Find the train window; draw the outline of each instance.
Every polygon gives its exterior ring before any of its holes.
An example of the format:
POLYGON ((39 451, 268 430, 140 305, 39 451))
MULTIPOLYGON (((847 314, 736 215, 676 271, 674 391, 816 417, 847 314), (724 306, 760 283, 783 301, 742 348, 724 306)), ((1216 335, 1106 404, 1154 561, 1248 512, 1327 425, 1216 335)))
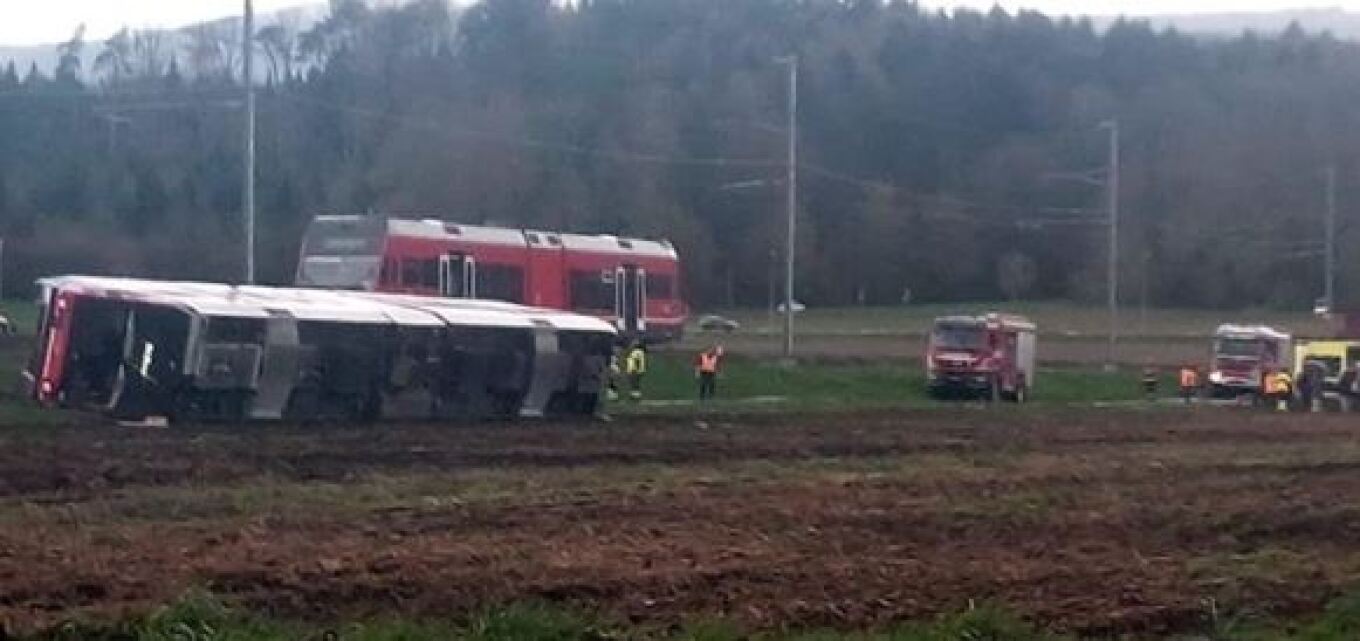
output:
POLYGON ((550 245, 557 246, 561 246, 562 242, 561 243, 560 237, 553 235, 546 236, 550 245))
POLYGON ((213 343, 251 343, 262 344, 265 339, 266 327, 263 320, 251 318, 213 317, 207 322, 206 337, 206 342, 213 343))
POLYGON ((403 285, 435 288, 439 288, 439 264, 437 260, 431 259, 404 259, 402 263, 401 276, 403 285))
POLYGON ((673 276, 666 274, 655 274, 649 273, 647 276, 647 297, 654 299, 673 299, 676 297, 675 290, 675 280, 673 276))
POLYGON ((539 244, 540 240, 538 235, 533 233, 526 233, 526 238, 530 244, 539 244))
POLYGON ((490 263, 478 263, 477 268, 477 298, 496 300, 519 303, 523 301, 524 273, 522 269, 515 266, 490 263))
POLYGON ((574 309, 587 310, 614 310, 615 296, 615 289, 612 283, 612 273, 610 273, 611 279, 608 283, 599 271, 581 271, 573 270, 570 274, 571 304, 574 309))

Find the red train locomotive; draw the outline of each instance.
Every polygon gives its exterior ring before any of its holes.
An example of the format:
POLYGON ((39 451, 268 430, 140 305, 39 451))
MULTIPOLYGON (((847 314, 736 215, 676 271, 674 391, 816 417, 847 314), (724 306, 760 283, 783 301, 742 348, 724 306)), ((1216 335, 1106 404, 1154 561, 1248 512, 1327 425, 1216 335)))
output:
POLYGON ((599 316, 613 324, 622 335, 653 341, 674 340, 680 336, 688 311, 680 295, 679 255, 668 241, 564 233, 470 225, 439 220, 414 220, 362 215, 324 215, 315 217, 305 237, 297 274, 298 286, 363 290, 461 298, 491 299, 599 316))

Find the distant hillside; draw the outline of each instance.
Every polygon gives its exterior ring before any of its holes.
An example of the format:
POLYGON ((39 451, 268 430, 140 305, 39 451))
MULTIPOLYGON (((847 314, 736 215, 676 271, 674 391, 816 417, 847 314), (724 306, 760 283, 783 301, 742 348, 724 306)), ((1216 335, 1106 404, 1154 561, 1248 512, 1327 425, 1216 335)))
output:
MULTIPOLYGON (((1337 7, 1325 8, 1313 8, 1268 12, 1240 12, 1150 16, 1142 19, 1159 28, 1173 27, 1186 33, 1210 36, 1236 36, 1248 30, 1264 34, 1276 34, 1286 29, 1291 23, 1296 22, 1308 33, 1320 33, 1329 31, 1339 39, 1360 40, 1360 13, 1349 12, 1337 7)), ((1107 26, 1115 20, 1109 17, 1101 17, 1093 20, 1100 27, 1107 26)))
MULTIPOLYGON (((0 66, 12 60, 20 74, 24 74, 32 64, 37 64, 38 68, 45 73, 49 73, 55 68, 58 58, 56 42, 51 44, 24 46, 10 46, 0 45, 0 66)), ((326 16, 327 9, 324 3, 319 3, 314 6, 308 6, 285 9, 279 11, 260 14, 257 18, 260 27, 276 24, 284 24, 296 31, 303 31, 326 16)), ((92 38, 87 43, 83 68, 89 69, 100 50, 101 38, 92 38)), ((185 27, 164 30, 170 34, 182 34, 199 25, 191 25, 185 27)), ((238 18, 224 18, 213 22, 236 21, 238 18)))

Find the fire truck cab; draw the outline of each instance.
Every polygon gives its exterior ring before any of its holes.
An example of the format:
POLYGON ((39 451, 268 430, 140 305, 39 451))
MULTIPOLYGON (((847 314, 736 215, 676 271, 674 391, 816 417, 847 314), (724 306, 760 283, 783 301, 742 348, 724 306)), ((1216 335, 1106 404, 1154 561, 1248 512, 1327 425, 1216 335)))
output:
POLYGON ((1019 403, 1028 399, 1035 382, 1037 333, 1035 324, 1022 317, 996 313, 980 316, 949 316, 936 319, 929 337, 925 360, 928 389, 932 396, 938 398, 979 397, 993 401, 1008 400, 1019 403))
POLYGON ((1287 333, 1262 325, 1249 326, 1225 324, 1216 329, 1213 339, 1213 350, 1208 379, 1214 396, 1221 398, 1258 393, 1263 375, 1267 372, 1291 368, 1292 352, 1291 347, 1292 337, 1287 333))

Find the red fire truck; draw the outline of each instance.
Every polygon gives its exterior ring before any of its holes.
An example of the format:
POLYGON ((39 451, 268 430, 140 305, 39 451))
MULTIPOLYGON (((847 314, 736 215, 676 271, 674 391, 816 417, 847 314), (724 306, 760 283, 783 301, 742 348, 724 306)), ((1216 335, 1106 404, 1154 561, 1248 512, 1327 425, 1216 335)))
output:
POLYGON ((1224 324, 1217 328, 1213 337, 1213 351, 1208 378, 1212 395, 1218 398, 1232 398, 1258 392, 1264 373, 1282 370, 1289 371, 1292 367, 1291 334, 1261 325, 1240 325, 1224 324))
POLYGON ((992 313, 982 316, 949 316, 936 319, 926 351, 927 382, 931 395, 938 398, 951 397, 980 397, 995 401, 1005 399, 1019 403, 1027 400, 1035 380, 1036 346, 1036 325, 1022 317, 992 313))
POLYGON ((600 317, 614 324, 623 336, 653 341, 675 340, 680 336, 688 311, 680 296, 679 257, 669 241, 478 226, 431 219, 414 220, 369 215, 323 215, 314 218, 304 239, 297 275, 298 286, 364 290, 459 298, 493 299, 551 309, 568 310, 600 317))

